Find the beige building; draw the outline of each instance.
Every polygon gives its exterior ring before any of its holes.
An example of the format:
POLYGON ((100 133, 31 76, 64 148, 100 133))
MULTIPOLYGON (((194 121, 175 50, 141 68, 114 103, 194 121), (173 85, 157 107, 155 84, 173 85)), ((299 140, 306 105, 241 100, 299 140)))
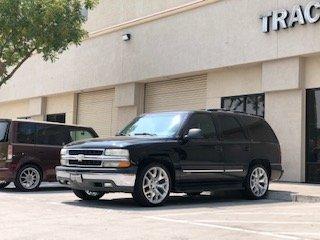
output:
POLYGON ((281 143, 285 173, 283 180, 301 182, 320 182, 320 137, 320 90, 320 40, 320 1, 301 0, 171 0, 101 0, 97 8, 89 14, 86 26, 91 36, 79 47, 72 47, 53 64, 44 62, 39 55, 34 56, 19 70, 11 81, 0 90, 0 118, 27 118, 77 123, 94 127, 101 136, 112 135, 134 117, 144 112, 171 110, 217 108, 223 107, 263 116, 274 129, 281 143), (127 33, 132 39, 124 42, 127 33))

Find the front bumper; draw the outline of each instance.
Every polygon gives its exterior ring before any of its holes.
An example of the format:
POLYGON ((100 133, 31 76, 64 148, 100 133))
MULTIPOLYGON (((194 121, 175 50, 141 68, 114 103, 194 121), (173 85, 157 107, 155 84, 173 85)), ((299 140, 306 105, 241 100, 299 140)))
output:
POLYGON ((56 173, 57 179, 61 184, 66 185, 73 189, 84 190, 96 191, 107 192, 126 192, 130 193, 134 191, 133 190, 135 184, 137 168, 133 167, 126 169, 113 169, 93 168, 71 167, 64 166, 56 167, 56 173))

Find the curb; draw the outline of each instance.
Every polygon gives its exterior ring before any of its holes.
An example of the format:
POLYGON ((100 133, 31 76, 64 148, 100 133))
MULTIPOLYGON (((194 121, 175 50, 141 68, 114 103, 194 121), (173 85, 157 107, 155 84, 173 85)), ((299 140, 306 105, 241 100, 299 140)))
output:
POLYGON ((268 199, 272 200, 276 200, 292 202, 311 203, 319 203, 320 201, 320 196, 301 195, 293 192, 281 191, 273 191, 271 190, 268 195, 268 199))

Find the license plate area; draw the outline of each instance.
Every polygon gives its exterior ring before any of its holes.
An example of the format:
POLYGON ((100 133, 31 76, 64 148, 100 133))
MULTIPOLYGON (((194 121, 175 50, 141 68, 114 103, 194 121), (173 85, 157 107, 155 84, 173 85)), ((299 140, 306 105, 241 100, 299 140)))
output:
POLYGON ((80 174, 70 174, 70 177, 71 181, 78 183, 82 183, 83 182, 82 175, 80 174))

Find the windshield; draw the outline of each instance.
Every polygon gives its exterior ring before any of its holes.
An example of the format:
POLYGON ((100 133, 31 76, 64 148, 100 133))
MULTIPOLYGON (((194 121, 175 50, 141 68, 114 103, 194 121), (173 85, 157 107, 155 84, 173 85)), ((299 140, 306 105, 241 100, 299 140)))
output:
POLYGON ((0 142, 5 142, 6 140, 6 136, 8 124, 8 122, 0 122, 0 142))
POLYGON ((183 122, 187 114, 185 113, 160 113, 156 114, 150 114, 144 115, 135 119, 126 127, 121 131, 119 135, 128 136, 143 136, 166 137, 172 137, 176 135, 180 129, 183 122))

